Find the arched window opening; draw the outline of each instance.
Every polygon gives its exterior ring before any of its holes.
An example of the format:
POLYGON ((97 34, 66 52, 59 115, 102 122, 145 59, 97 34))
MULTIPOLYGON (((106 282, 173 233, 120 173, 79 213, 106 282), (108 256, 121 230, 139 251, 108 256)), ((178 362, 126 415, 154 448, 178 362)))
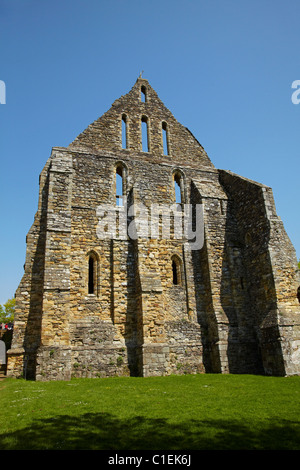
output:
POLYGON ((181 260, 176 256, 175 255, 172 259, 172 277, 173 285, 181 285, 182 283, 181 260))
POLYGON ((162 127, 163 145, 163 151, 164 155, 169 155, 168 137, 168 133, 166 121, 162 123, 162 127))
POLYGON ((141 120, 142 132, 142 151, 147 152, 149 152, 149 147, 148 128, 148 120, 146 116, 143 116, 141 120))
POLYGON ((123 167, 119 165, 116 169, 116 205, 119 206, 123 206, 123 189, 124 191, 123 184, 123 167))
POLYGON ((127 119, 126 115, 123 115, 122 118, 122 147, 123 149, 127 149, 127 119))
POLYGON ((143 85, 142 84, 141 91, 141 101, 145 103, 147 102, 147 91, 145 86, 143 85))
POLYGON ((177 204, 181 204, 182 202, 182 179, 180 175, 179 174, 175 174, 174 177, 174 185, 175 197, 175 201, 177 204))
POLYGON ((95 294, 95 281, 96 275, 95 270, 96 264, 95 259, 93 255, 90 255, 89 257, 88 268, 88 294, 95 294))

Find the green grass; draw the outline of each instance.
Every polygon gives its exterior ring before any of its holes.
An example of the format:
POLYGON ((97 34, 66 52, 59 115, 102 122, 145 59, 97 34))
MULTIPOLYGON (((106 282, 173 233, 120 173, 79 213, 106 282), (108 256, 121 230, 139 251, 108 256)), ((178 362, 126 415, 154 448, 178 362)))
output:
POLYGON ((240 449, 287 450, 300 450, 300 377, 268 377, 245 375, 203 375, 139 378, 73 379, 68 382, 37 382, 9 379, 0 382, 0 449, 12 450, 16 449, 41 450, 47 449, 120 450, 231 450, 240 449))

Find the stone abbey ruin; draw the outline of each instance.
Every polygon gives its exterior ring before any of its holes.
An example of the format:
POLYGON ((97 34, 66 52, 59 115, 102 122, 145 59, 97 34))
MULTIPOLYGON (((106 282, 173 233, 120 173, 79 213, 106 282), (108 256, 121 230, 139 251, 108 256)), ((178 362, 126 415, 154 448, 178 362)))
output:
POLYGON ((24 274, 16 293, 16 310, 12 345, 8 353, 7 376, 39 380, 67 380, 73 377, 105 377, 117 375, 145 376, 192 373, 246 373, 284 376, 300 373, 300 310, 297 295, 299 276, 295 251, 276 212, 271 188, 227 171, 216 169, 203 148, 189 130, 178 122, 162 102, 147 80, 140 77, 128 93, 115 101, 107 112, 91 124, 66 148, 55 146, 40 176, 38 209, 28 234, 24 274), (190 231, 175 231, 175 220, 184 223, 185 208, 190 208, 190 231), (153 204, 160 208, 156 230, 150 232, 149 213, 153 204), (202 241, 193 247, 191 233, 198 233, 202 241), (141 206, 147 216, 140 218, 136 210, 141 206), (164 218, 163 210, 171 207, 169 220, 164 218), (169 223, 169 231, 165 231, 166 219, 169 223), (197 206, 202 217, 197 220, 197 206))

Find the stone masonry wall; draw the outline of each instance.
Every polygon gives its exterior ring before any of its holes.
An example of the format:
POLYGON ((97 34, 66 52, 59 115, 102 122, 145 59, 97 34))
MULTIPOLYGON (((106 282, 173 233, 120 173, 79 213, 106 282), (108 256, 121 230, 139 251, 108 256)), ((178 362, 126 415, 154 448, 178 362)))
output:
MULTIPOLYGON (((39 205, 35 219, 27 237, 27 251, 24 275, 16 294, 16 316, 12 346, 8 354, 8 375, 47 380, 68 380, 72 377, 104 377, 116 375, 138 375, 142 376, 208 372, 235 373, 267 373, 277 375, 299 373, 299 309, 295 295, 299 281, 295 263, 295 253, 276 214, 270 189, 214 167, 203 148, 191 133, 173 117, 146 80, 139 78, 129 93, 114 102, 110 110, 93 123, 66 148, 55 147, 41 174, 39 205), (111 213, 104 231, 100 222, 105 204, 112 208, 118 220, 126 220, 126 227, 131 230, 139 228, 138 220, 116 204, 116 174, 123 175, 123 192, 128 204, 136 209, 141 205, 150 212, 152 205, 173 205, 178 213, 186 203, 203 207, 204 235, 203 245, 193 251, 185 235, 175 237, 173 224, 169 236, 155 235, 150 229, 149 219, 144 218, 141 225, 149 229, 137 238, 130 236, 120 237, 120 229, 115 231, 111 213), (142 125, 146 121, 148 130, 148 151, 142 151, 142 125), (176 204, 174 180, 180 180, 181 204, 176 204), (126 121, 127 146, 123 149, 122 122, 126 121), (163 132, 168 140, 168 152, 163 149, 163 132), (174 259, 177 269, 178 282, 174 283, 174 259), (146 101, 141 100, 144 89, 146 101)), ((165 227, 162 217, 156 226, 162 231, 165 227)))

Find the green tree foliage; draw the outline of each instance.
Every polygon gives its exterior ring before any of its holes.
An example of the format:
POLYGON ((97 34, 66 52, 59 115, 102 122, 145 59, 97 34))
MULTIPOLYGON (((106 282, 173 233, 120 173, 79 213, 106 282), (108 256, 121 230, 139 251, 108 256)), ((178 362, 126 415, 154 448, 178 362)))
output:
POLYGON ((15 300, 14 298, 12 299, 8 299, 6 303, 3 304, 3 307, 0 303, 0 323, 4 323, 13 322, 14 318, 15 306, 15 300))

